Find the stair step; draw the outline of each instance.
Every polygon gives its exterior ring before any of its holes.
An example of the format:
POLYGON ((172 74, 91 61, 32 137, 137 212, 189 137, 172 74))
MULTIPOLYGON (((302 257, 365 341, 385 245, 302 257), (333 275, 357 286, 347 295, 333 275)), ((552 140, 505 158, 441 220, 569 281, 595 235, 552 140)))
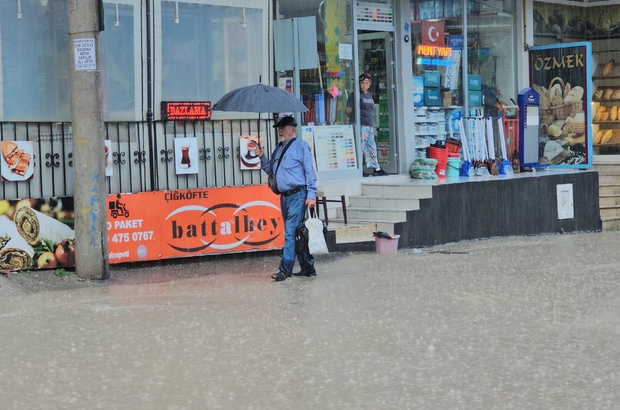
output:
POLYGON ((620 162, 616 163, 595 163, 592 168, 599 172, 599 209, 603 230, 620 230, 620 162))
POLYGON ((620 184, 620 171, 619 173, 607 174, 608 173, 604 174, 599 173, 599 185, 602 184, 620 184))
POLYGON ((353 223, 349 222, 346 226, 341 219, 334 222, 330 220, 330 224, 328 225, 328 229, 335 232, 336 236, 336 244, 367 242, 374 242, 373 232, 377 232, 377 227, 376 223, 353 223))
POLYGON ((619 218, 620 220, 620 206, 616 205, 611 205, 609 206, 600 206, 600 215, 602 219, 612 219, 619 218))
POLYGON ((603 196, 603 195, 607 196, 610 195, 620 195, 620 183, 618 184, 599 184, 599 196, 603 196))
POLYGON ((402 198, 415 198, 419 199, 432 198, 432 186, 405 184, 396 182, 389 184, 363 183, 362 186, 362 195, 365 196, 389 197, 402 198))
MULTIPOLYGON (((356 221, 380 222, 390 222, 394 223, 401 222, 405 222, 406 220, 407 209, 391 209, 371 208, 349 207, 347 209, 347 215, 348 219, 356 221)), ((343 217, 341 209, 337 209, 337 215, 340 219, 343 217)))
POLYGON ((609 163, 605 164, 594 164, 593 169, 594 169, 600 173, 598 174, 619 174, 620 176, 620 164, 612 163, 609 163))
POLYGON ((616 218, 604 219, 602 218, 602 231, 620 230, 620 218, 616 218))
POLYGON ((620 194, 618 195, 600 195, 599 198, 599 206, 609 206, 620 205, 620 194))
POLYGON ((362 196, 353 196, 349 197, 351 207, 362 208, 371 208, 394 209, 420 210, 420 204, 419 199, 415 198, 399 197, 388 197, 368 195, 364 195, 362 196))

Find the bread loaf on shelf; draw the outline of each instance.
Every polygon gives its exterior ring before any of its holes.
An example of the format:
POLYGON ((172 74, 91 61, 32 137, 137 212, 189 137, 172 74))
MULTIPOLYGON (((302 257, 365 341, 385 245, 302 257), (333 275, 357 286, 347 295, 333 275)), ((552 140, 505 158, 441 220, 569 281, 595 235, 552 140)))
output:
POLYGON ((594 93, 593 98, 594 99, 601 99, 603 95, 604 90, 600 87, 599 88, 598 87, 594 93))
POLYGON ((614 59, 610 59, 603 67, 602 74, 604 76, 608 76, 613 70, 615 66, 615 61, 614 59))
POLYGON ((603 136, 604 132, 603 130, 600 130, 594 135, 593 140, 593 144, 600 144, 601 140, 603 136))

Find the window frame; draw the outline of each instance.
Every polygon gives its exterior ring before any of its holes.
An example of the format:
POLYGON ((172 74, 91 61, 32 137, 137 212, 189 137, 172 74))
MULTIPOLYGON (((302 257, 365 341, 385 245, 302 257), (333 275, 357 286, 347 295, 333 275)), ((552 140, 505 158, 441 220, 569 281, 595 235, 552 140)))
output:
MULTIPOLYGON (((270 34, 271 26, 269 22, 271 6, 269 0, 226 0, 225 5, 222 0, 166 0, 172 2, 213 6, 222 6, 239 8, 241 13, 242 8, 252 8, 262 10, 262 16, 263 32, 262 36, 263 58, 261 72, 262 84, 269 84, 271 79, 270 70, 270 34)), ((155 120, 161 120, 161 114, 160 110, 162 99, 162 75, 163 71, 162 58, 162 4, 165 0, 159 0, 155 2, 154 15, 159 16, 154 23, 153 33, 155 45, 154 53, 155 57, 154 66, 155 70, 154 81, 154 108, 153 106, 155 120)), ((235 119, 255 119, 258 113, 246 113, 214 111, 212 114, 212 120, 235 119)), ((213 105, 217 101, 211 101, 213 105)))
MULTIPOLYGON (((102 0, 108 4, 116 4, 128 6, 132 6, 134 11, 133 18, 134 46, 133 48, 134 52, 134 100, 135 102, 134 107, 133 120, 138 121, 142 120, 142 108, 144 105, 142 89, 147 85, 142 83, 142 51, 143 43, 142 39, 146 37, 146 27, 141 27, 141 23, 143 10, 140 0, 102 0)), ((113 118, 108 118, 108 122, 126 121, 113 118)), ((105 35, 106 29, 98 35, 105 35)), ((99 50, 98 57, 100 57, 100 50, 99 50)))

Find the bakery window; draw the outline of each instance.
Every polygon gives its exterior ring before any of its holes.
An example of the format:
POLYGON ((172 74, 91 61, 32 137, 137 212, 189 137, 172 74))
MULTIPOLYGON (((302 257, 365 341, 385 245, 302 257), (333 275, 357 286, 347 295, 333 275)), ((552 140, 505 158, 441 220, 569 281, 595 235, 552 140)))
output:
POLYGON ((591 79, 592 105, 592 139, 595 155, 620 155, 620 119, 618 113, 620 109, 620 42, 620 8, 610 7, 608 3, 603 6, 596 2, 583 2, 566 4, 535 2, 533 7, 534 37, 535 45, 557 44, 587 41, 592 44, 592 65, 593 75, 591 79))

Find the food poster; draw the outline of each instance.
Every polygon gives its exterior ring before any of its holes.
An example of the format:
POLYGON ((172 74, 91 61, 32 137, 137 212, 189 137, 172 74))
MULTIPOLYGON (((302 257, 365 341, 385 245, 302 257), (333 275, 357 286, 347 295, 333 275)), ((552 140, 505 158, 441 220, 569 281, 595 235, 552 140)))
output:
POLYGON ((2 154, 0 162, 0 173, 4 181, 25 181, 33 178, 34 170, 34 164, 33 147, 32 142, 26 141, 2 141, 1 146, 2 154))
POLYGON ((175 169, 177 175, 188 174, 197 174, 199 169, 198 164, 198 151, 196 138, 174 138, 175 154, 175 169))
POLYGON ((75 265, 74 224, 74 206, 72 197, 60 197, 56 198, 19 200, 0 200, 0 270, 6 271, 34 269, 39 268, 49 269, 65 267, 71 267, 75 265))
POLYGON ((108 195, 108 243, 110 263, 118 263, 204 255, 276 249, 282 248, 284 227, 278 197, 265 185, 215 188, 108 195))
POLYGON ((540 94, 540 130, 539 165, 562 168, 590 168, 592 163, 591 118, 590 106, 591 102, 590 81, 592 77, 591 60, 591 43, 571 43, 567 44, 534 47, 529 50, 530 76, 531 87, 540 94))
MULTIPOLYGON (((279 197, 273 194, 266 185, 171 191, 161 191, 132 194, 115 194, 107 196, 108 255, 110 264, 204 255, 278 249, 282 248, 284 227, 279 204, 279 197)), ((75 254, 74 209, 72 196, 31 200, 0 200, 0 270, 5 271, 36 269, 52 269, 75 266, 75 254)))
POLYGON ((261 136, 240 136, 239 154, 240 162, 240 170, 261 170, 260 157, 256 154, 256 150, 261 144, 261 136))

